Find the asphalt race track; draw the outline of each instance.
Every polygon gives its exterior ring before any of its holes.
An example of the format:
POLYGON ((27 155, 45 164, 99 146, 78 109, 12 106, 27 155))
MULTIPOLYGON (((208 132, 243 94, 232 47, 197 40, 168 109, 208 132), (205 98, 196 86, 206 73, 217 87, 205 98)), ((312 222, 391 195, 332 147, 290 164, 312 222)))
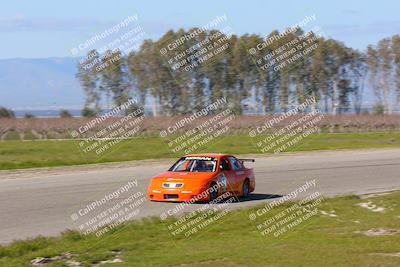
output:
MULTIPOLYGON (((71 218, 71 214, 75 213, 84 206, 124 185, 129 181, 137 181, 138 185, 135 190, 145 193, 151 177, 167 169, 176 159, 169 160, 132 162, 100 165, 12 171, 0 171, 0 243, 7 243, 15 239, 22 239, 39 235, 56 235, 66 229, 76 229, 77 225, 71 218)), ((256 156, 256 162, 246 164, 254 166, 257 182, 256 190, 251 200, 231 204, 232 208, 242 206, 259 204, 268 200, 271 195, 285 195, 310 180, 316 179, 318 190, 326 196, 380 192, 400 189, 400 149, 380 149, 373 150, 318 152, 283 154, 276 156, 256 156)), ((158 216, 167 210, 175 207, 177 203, 158 203, 146 201, 140 208, 137 218, 147 216, 158 216)), ((189 207, 194 209, 204 204, 196 204, 189 207)))

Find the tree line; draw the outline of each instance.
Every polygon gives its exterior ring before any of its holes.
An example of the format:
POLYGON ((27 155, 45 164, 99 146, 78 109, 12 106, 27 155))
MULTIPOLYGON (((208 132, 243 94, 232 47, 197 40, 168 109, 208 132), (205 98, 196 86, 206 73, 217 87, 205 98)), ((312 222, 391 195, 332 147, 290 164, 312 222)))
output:
POLYGON ((124 56, 119 50, 108 51, 103 55, 92 49, 78 66, 77 76, 86 94, 86 99, 83 116, 92 116, 102 111, 102 103, 107 103, 108 108, 120 105, 134 95, 142 105, 150 98, 154 101, 153 115, 176 115, 193 113, 222 97, 227 97, 232 109, 239 115, 250 109, 259 114, 268 114, 285 111, 311 97, 315 97, 319 109, 329 114, 342 114, 348 112, 361 113, 364 101, 363 97, 366 89, 371 89, 375 97, 375 108, 382 113, 391 114, 400 101, 400 36, 396 35, 379 41, 376 45, 369 45, 365 52, 348 47, 339 41, 322 37, 312 32, 306 33, 312 39, 315 48, 293 62, 277 69, 260 67, 259 60, 268 54, 305 35, 305 31, 299 28, 270 43, 260 51, 249 53, 250 49, 280 33, 276 30, 264 37, 255 34, 227 35, 218 30, 205 31, 175 48, 166 56, 159 52, 173 41, 199 30, 195 28, 188 30, 168 31, 158 40, 145 40, 139 49, 124 56), (191 57, 188 63, 191 67, 187 72, 182 68, 176 69, 170 63, 172 58, 182 55, 189 49, 193 54, 203 49, 198 44, 217 34, 227 44, 225 49, 207 60, 191 57))
MULTIPOLYGON (((17 117, 12 109, 8 109, 5 107, 0 106, 0 118, 7 118, 12 119, 17 117)), ((59 117, 62 118, 68 118, 72 117, 72 115, 69 111, 65 109, 61 109, 59 112, 59 117)), ((24 118, 30 119, 35 117, 36 116, 30 113, 25 113, 24 116, 24 118)))

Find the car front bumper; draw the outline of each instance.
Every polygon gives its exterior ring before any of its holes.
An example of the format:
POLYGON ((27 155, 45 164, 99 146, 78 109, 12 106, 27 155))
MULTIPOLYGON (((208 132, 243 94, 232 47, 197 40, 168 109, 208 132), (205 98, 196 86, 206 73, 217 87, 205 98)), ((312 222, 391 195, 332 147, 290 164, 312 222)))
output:
POLYGON ((147 193, 149 200, 154 201, 178 202, 193 201, 205 201, 209 199, 209 195, 207 193, 205 189, 197 190, 172 189, 167 189, 163 188, 161 189, 149 189, 147 193))

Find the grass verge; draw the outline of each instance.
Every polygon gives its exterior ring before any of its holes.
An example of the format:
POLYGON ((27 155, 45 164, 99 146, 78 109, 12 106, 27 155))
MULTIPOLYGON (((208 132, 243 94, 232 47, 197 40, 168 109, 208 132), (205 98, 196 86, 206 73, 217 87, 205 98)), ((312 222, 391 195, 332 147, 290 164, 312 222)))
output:
MULTIPOLYGON (((396 267, 400 266, 400 257, 396 256, 400 251, 400 232, 373 236, 367 236, 362 232, 380 229, 400 230, 400 192, 394 192, 390 194, 377 196, 367 199, 361 199, 356 196, 339 197, 325 200, 318 207, 318 213, 302 224, 291 229, 280 237, 262 236, 258 230, 255 223, 249 220, 249 214, 255 212, 261 206, 229 212, 221 219, 208 226, 206 230, 189 237, 172 238, 164 222, 154 219, 132 222, 107 233, 101 237, 90 236, 82 237, 79 233, 72 231, 63 233, 60 237, 52 238, 41 237, 33 240, 17 241, 8 246, 0 247, 0 266, 27 266, 32 259, 39 257, 50 257, 67 252, 74 254, 73 260, 87 266, 115 258, 116 253, 123 262, 111 264, 105 266, 216 266, 306 266, 310 267, 331 266, 381 266, 396 267), (384 208, 379 213, 358 205, 367 202, 371 206, 375 205, 384 208)), ((269 216, 280 213, 292 203, 276 207, 269 216)), ((67 266, 64 261, 58 260, 47 266, 67 266)))
MULTIPOLYGON (((165 158, 177 157, 185 153, 183 151, 179 153, 172 153, 167 144, 162 138, 152 137, 136 138, 122 141, 110 149, 98 155, 94 153, 83 153, 79 146, 79 141, 70 140, 60 141, 51 140, 39 141, 6 141, 0 142, 0 170, 40 167, 45 167, 88 164, 108 162, 117 162, 135 160, 165 158)), ((317 134, 309 136, 294 146, 289 147, 288 152, 297 151, 325 150, 346 149, 375 148, 383 148, 400 147, 400 132, 388 132, 386 133, 360 133, 338 134, 317 134)), ((220 137, 203 146, 194 152, 216 152, 238 154, 251 154, 260 153, 260 151, 247 135, 230 135, 220 137)))

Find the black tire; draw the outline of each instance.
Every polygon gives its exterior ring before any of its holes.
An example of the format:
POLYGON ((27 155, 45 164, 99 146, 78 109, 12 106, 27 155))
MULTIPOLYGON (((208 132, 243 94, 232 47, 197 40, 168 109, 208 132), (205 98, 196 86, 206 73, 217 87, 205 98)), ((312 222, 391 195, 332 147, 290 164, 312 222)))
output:
POLYGON ((212 201, 218 198, 218 191, 217 184, 214 182, 213 181, 210 185, 209 191, 210 197, 209 201, 212 201))
POLYGON ((243 181, 242 190, 242 196, 244 199, 248 199, 250 195, 250 184, 248 179, 245 179, 244 183, 243 181))

